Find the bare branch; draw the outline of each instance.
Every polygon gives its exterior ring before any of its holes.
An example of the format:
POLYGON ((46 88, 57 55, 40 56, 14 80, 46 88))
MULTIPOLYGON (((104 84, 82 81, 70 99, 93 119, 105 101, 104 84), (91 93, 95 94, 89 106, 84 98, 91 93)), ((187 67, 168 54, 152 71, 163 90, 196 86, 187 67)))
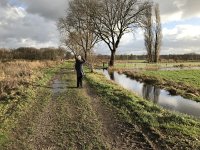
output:
MULTIPOLYGON (((101 38, 101 40, 105 42, 108 46, 111 52, 112 56, 116 51, 119 45, 121 39, 124 34, 131 31, 130 29, 137 27, 140 22, 142 15, 147 7, 147 2, 140 0, 99 0, 97 6, 93 8, 91 8, 91 13, 94 29, 95 34, 101 38)), ((110 62, 110 66, 114 66, 114 61, 115 60, 111 59, 115 57, 111 57, 110 62)))

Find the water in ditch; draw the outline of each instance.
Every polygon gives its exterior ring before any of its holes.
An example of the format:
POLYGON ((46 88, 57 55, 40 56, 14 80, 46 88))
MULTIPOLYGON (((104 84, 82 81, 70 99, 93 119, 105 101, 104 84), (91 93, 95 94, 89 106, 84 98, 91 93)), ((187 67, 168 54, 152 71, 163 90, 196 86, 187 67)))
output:
POLYGON ((102 70, 104 71, 101 71, 107 78, 114 81, 123 87, 127 89, 132 91, 145 99, 150 100, 164 108, 174 111, 176 111, 190 115, 200 118, 200 103, 193 101, 189 99, 184 98, 181 96, 176 95, 178 96, 169 95, 171 94, 167 91, 159 88, 153 85, 148 84, 139 82, 126 76, 125 74, 120 74, 116 72, 109 73, 107 70, 102 70))

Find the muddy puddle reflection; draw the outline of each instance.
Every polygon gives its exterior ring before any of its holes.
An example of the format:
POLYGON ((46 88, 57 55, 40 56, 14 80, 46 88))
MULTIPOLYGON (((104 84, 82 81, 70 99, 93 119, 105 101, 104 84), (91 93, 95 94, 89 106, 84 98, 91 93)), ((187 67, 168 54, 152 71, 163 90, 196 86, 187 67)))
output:
POLYGON ((110 73, 106 70, 100 71, 101 72, 109 79, 114 81, 123 87, 127 89, 132 91, 138 95, 148 100, 152 101, 157 104, 163 107, 164 108, 174 111, 176 111, 190 115, 197 117, 200 117, 200 103, 187 99, 184 98, 180 96, 172 96, 168 91, 161 89, 149 84, 143 83, 141 83, 135 80, 131 79, 124 74, 120 74, 116 72, 110 73))
POLYGON ((52 88, 53 94, 55 94, 63 92, 65 88, 65 84, 61 81, 58 79, 54 79, 52 84, 52 88))

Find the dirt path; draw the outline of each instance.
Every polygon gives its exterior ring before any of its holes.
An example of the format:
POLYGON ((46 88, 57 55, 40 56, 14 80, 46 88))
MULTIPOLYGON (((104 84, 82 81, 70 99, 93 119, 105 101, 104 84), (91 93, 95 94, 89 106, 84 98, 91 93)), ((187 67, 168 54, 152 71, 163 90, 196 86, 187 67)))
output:
POLYGON ((51 82, 51 88, 43 88, 38 95, 38 100, 30 111, 24 117, 20 119, 19 124, 17 129, 13 129, 11 141, 5 146, 5 149, 40 149, 47 150, 70 149, 74 150, 91 149, 111 149, 115 150, 126 149, 134 150, 139 149, 144 150, 157 149, 154 145, 141 131, 136 125, 133 125, 123 121, 123 118, 119 118, 118 112, 117 108, 102 102, 100 97, 95 94, 86 83, 84 84, 85 88, 81 89, 75 88, 75 75, 72 68, 66 69, 62 67, 60 71, 51 82))

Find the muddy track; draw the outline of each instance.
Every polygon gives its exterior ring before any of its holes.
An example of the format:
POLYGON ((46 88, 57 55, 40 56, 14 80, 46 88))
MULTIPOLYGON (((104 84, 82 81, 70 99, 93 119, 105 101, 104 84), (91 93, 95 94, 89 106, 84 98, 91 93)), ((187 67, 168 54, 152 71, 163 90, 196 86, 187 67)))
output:
POLYGON ((160 144, 149 138, 152 134, 148 135, 146 131, 137 125, 131 124, 120 118, 118 109, 110 105, 103 102, 100 97, 96 95, 86 83, 84 84, 85 88, 81 89, 75 88, 76 83, 75 78, 75 74, 71 68, 65 69, 66 68, 61 68, 59 73, 54 77, 51 84, 51 88, 44 88, 39 90, 38 99, 30 111, 26 113, 26 115, 20 119, 18 126, 12 132, 12 139, 5 145, 5 149, 46 149, 50 150, 69 149, 77 150, 88 149, 93 149, 132 150, 149 150, 163 148, 158 146, 160 144))

